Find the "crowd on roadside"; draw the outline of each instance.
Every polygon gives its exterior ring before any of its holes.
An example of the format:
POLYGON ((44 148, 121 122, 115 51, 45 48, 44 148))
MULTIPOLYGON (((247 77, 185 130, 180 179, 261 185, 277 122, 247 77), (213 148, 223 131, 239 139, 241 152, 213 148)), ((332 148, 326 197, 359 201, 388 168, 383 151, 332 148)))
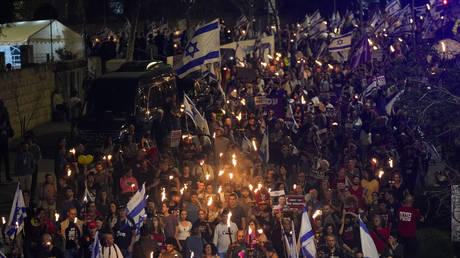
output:
MULTIPOLYGON (((194 128, 190 118, 186 128, 185 114, 180 111, 180 103, 173 103, 165 109, 163 121, 173 128, 180 124, 184 134, 178 148, 167 148, 154 140, 140 137, 133 125, 121 140, 108 137, 101 147, 87 150, 84 142, 69 142, 63 138, 56 145, 55 174, 48 174, 44 183, 33 188, 32 179, 40 152, 32 134, 27 135, 17 156, 15 170, 21 183, 28 214, 24 230, 15 240, 14 254, 20 253, 27 257, 91 257, 97 231, 102 245, 103 257, 257 257, 287 257, 285 238, 299 231, 302 208, 292 207, 286 200, 287 196, 302 196, 311 219, 319 257, 362 257, 358 215, 366 223, 381 257, 418 257, 417 223, 424 218, 414 206, 414 195, 417 187, 422 187, 429 159, 420 135, 411 127, 405 113, 394 110, 389 114, 385 108, 390 97, 383 86, 365 98, 361 94, 378 73, 379 64, 373 64, 374 73, 363 77, 364 71, 350 69, 349 65, 337 63, 326 57, 320 63, 306 52, 306 43, 295 46, 290 39, 295 39, 296 26, 286 26, 282 33, 281 50, 267 63, 257 53, 247 57, 243 64, 255 74, 255 81, 242 81, 238 75, 239 68, 233 63, 223 63, 221 70, 223 95, 214 82, 200 82, 205 90, 194 98, 197 108, 206 115, 210 133, 206 135, 194 128), (127 215, 126 208, 129 199, 143 186, 147 195, 143 224, 137 236, 137 223, 127 215), (255 102, 255 97, 277 98, 282 109, 268 107, 255 102), (268 133, 269 154, 260 155, 264 133, 268 133), (285 193, 275 197, 271 192, 285 193), (92 162, 84 162, 83 156, 92 162)), ((0 137, 8 137, 1 126, 0 137)), ((2 232, 5 243, 11 243, 2 232)))

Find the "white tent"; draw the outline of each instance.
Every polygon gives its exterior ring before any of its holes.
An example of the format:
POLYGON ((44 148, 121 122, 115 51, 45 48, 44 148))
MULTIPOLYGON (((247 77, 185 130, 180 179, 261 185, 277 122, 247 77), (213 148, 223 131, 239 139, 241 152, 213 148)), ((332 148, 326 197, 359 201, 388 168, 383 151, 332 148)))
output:
POLYGON ((47 54, 51 58, 52 55, 55 60, 59 60, 59 56, 54 52, 58 49, 64 48, 76 54, 78 58, 84 57, 84 41, 82 36, 56 20, 41 20, 37 21, 27 21, 4 24, 1 25, 0 42, 0 52, 5 52, 6 64, 9 60, 13 62, 18 58, 14 56, 18 47, 22 45, 33 45, 33 56, 32 61, 35 63, 47 62, 47 54))

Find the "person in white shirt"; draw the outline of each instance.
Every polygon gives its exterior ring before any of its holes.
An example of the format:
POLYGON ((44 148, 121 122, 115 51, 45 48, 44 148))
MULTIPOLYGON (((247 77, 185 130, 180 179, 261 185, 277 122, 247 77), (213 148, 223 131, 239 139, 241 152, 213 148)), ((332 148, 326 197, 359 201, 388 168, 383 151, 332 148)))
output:
POLYGON ((112 233, 110 232, 108 232, 104 234, 105 244, 103 250, 103 258, 124 258, 124 257, 119 248, 114 242, 114 237, 112 233))
POLYGON ((220 258, 225 258, 228 247, 231 243, 236 241, 236 234, 238 230, 238 229, 237 225, 233 222, 230 223, 230 229, 231 239, 229 236, 229 229, 227 225, 227 217, 228 211, 224 211, 219 217, 219 223, 216 227, 214 233, 213 244, 217 247, 218 253, 220 258))

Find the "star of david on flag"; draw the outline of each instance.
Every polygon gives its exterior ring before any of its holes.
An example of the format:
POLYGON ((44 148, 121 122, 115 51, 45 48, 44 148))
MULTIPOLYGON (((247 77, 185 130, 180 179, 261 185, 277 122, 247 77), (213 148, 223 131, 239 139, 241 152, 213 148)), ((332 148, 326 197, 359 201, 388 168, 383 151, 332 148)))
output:
POLYGON ((198 50, 197 45, 198 43, 197 42, 193 43, 194 42, 190 42, 186 49, 185 55, 188 56, 192 57, 193 58, 195 54, 195 53, 199 52, 199 48, 198 50))
POLYGON ((182 58, 181 63, 176 70, 178 77, 181 78, 194 71, 200 70, 202 65, 221 61, 220 60, 220 39, 219 20, 217 19, 209 23, 204 25, 197 29, 193 35, 186 48, 182 58))

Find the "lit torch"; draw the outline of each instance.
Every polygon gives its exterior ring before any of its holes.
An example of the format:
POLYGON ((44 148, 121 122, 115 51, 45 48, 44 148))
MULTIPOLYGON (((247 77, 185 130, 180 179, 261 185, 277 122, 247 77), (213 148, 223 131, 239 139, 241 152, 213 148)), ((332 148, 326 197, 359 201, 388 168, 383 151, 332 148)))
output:
POLYGON ((163 188, 161 195, 161 202, 165 201, 166 199, 166 195, 165 188, 163 188))
POLYGON ((207 206, 211 206, 213 201, 213 199, 211 195, 207 203, 207 206))
POLYGON ((317 219, 315 218, 319 216, 322 215, 322 211, 320 210, 316 210, 313 215, 312 218, 315 219, 317 219))
POLYGON ((392 167, 393 169, 394 163, 394 162, 392 158, 389 158, 388 162, 391 169, 392 167))
POLYGON ((254 138, 252 141, 252 143, 254 151, 257 151, 257 148, 256 143, 254 138))

